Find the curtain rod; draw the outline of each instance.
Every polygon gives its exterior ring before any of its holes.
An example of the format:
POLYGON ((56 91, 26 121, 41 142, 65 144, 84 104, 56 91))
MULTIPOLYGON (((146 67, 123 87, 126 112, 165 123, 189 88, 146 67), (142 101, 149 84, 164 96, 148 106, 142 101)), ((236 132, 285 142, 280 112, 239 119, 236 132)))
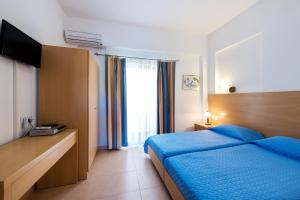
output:
POLYGON ((168 61, 179 62, 179 60, 171 60, 157 59, 151 58, 139 57, 123 56, 118 55, 104 54, 100 53, 96 53, 93 55, 100 56, 111 56, 125 58, 139 59, 144 60, 149 60, 164 61, 168 61))

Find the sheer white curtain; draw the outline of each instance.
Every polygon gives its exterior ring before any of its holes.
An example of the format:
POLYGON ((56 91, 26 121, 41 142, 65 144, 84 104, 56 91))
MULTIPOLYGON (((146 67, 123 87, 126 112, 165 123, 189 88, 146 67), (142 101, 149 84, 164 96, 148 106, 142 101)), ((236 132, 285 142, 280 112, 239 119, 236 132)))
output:
POLYGON ((126 59, 127 102, 127 115, 128 137, 128 142, 129 146, 139 145, 143 144, 147 137, 151 136, 156 134, 157 130, 157 61, 152 60, 132 59, 126 59))

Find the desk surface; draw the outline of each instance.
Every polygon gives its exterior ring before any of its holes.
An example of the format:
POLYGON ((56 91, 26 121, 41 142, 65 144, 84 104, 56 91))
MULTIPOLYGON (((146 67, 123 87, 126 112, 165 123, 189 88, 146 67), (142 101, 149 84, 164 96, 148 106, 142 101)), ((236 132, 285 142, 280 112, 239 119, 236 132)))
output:
POLYGON ((44 158, 53 151, 55 150, 57 145, 61 142, 69 139, 75 135, 77 131, 72 129, 68 129, 58 134, 53 136, 25 137, 14 141, 10 143, 0 146, 0 182, 4 182, 7 179, 15 175, 20 172, 29 168, 37 163, 44 158))

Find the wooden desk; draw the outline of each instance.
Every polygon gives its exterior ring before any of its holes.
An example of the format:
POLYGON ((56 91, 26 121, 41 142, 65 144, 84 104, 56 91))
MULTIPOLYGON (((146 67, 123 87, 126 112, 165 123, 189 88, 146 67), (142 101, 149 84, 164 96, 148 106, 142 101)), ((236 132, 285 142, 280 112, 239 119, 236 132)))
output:
POLYGON ((214 127, 214 125, 213 124, 209 125, 208 125, 204 123, 194 123, 194 131, 205 130, 209 129, 210 128, 214 127))
POLYGON ((25 137, 14 141, 0 147, 0 200, 9 200, 20 199, 37 181, 42 178, 41 186, 42 187, 61 185, 62 182, 67 183, 74 183, 78 181, 77 138, 77 130, 68 129, 54 136, 30 137, 25 137), (42 177, 53 167, 61 162, 66 163, 65 159, 67 158, 69 170, 65 171, 66 175, 56 175, 57 177, 48 182, 48 185, 45 184, 42 177), (69 180, 65 180, 66 177, 69 180))

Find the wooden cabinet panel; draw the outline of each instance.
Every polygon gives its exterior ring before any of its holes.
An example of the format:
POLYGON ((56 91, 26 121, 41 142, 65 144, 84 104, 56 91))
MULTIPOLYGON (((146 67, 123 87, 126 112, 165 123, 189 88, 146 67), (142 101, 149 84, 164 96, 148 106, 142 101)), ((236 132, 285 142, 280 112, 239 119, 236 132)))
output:
POLYGON ((99 89, 98 70, 98 66, 94 59, 93 59, 92 55, 90 55, 89 60, 89 167, 91 167, 93 161, 96 155, 98 146, 98 101, 99 89))
POLYGON ((38 124, 51 123, 57 123, 64 124, 69 128, 74 128, 78 129, 78 173, 79 179, 86 179, 88 169, 92 162, 96 153, 97 147, 98 123, 98 113, 97 109, 98 101, 98 66, 92 57, 91 53, 88 50, 51 46, 43 46, 42 57, 42 63, 39 75, 39 95, 38 118, 38 124))

